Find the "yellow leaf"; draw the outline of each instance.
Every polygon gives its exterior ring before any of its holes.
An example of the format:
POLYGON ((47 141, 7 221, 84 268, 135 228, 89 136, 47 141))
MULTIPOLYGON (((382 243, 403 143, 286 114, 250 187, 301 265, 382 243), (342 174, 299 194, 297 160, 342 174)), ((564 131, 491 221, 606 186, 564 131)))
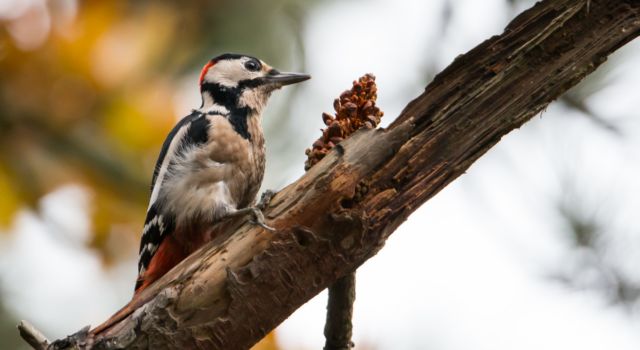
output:
POLYGON ((272 331, 253 347, 252 348, 251 350, 278 350, 280 349, 277 343, 276 335, 275 331, 272 331))
POLYGON ((104 125, 109 134, 129 150, 157 150, 173 125, 175 121, 171 96, 171 89, 161 82, 155 82, 149 86, 123 96, 115 100, 105 113, 104 125))
POLYGON ((21 202, 19 194, 14 190, 14 186, 8 174, 0 167, 0 229, 5 229, 10 225, 15 214, 20 207, 20 202, 21 202))

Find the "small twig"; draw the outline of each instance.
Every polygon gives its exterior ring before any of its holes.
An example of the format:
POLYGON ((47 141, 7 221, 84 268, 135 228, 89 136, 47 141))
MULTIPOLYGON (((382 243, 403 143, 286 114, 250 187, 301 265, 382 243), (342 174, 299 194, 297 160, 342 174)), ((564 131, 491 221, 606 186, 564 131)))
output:
POLYGON ((347 275, 337 280, 333 285, 329 287, 329 293, 327 309, 327 317, 324 332, 326 340, 324 350, 349 350, 353 348, 355 344, 351 341, 352 333, 352 324, 353 304, 355 300, 355 272, 352 272, 347 275))
POLYGON ((23 319, 17 326, 21 337, 35 350, 46 350, 50 343, 48 339, 38 330, 34 326, 28 322, 23 319))

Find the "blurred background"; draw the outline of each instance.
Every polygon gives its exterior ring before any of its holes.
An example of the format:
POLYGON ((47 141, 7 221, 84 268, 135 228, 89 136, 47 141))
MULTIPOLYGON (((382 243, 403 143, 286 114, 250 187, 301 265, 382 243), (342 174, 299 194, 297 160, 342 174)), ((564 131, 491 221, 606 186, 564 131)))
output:
MULTIPOLYGON (((264 119, 269 157, 264 188, 279 189, 303 174, 304 151, 320 134, 322 111, 331 111, 332 101, 359 76, 370 71, 378 77, 379 105, 385 112, 384 127, 456 56, 502 30, 510 19, 533 4, 533 0, 402 0, 323 1, 319 0, 155 1, 0 0, 0 349, 25 349, 14 327, 21 318, 29 320, 51 338, 60 338, 88 324, 97 325, 130 299, 135 279, 138 243, 148 199, 151 174, 162 141, 175 122, 201 103, 196 82, 200 68, 209 58, 228 51, 252 54, 283 70, 310 72, 312 81, 275 93, 264 119)), ((640 221, 640 154, 639 42, 622 47, 604 66, 526 125, 506 137, 461 177, 422 207, 389 239, 386 248, 359 269, 354 334, 356 349, 640 349, 640 221)), ((284 321, 262 349, 320 349, 323 344, 325 291, 284 321)))

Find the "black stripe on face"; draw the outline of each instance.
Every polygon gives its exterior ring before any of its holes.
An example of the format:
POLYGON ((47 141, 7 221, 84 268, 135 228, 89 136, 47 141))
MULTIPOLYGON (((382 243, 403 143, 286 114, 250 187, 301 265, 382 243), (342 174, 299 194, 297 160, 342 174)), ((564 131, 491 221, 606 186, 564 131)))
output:
POLYGON ((229 87, 216 83, 206 82, 201 85, 201 93, 208 93, 214 102, 215 103, 223 106, 230 111, 238 106, 241 90, 237 87, 229 87))
POLYGON ((238 86, 240 90, 244 90, 246 88, 254 88, 265 84, 265 79, 261 77, 257 77, 259 78, 249 79, 243 80, 238 82, 238 86))

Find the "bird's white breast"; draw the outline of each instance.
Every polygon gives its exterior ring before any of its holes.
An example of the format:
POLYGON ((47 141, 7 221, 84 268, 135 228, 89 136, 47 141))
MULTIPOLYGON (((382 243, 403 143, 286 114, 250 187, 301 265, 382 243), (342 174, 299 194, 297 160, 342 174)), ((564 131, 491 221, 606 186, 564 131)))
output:
POLYGON ((193 221, 194 217, 210 221, 223 216, 227 213, 236 209, 245 189, 251 171, 251 162, 253 158, 253 151, 249 142, 237 134, 224 116, 216 115, 206 115, 210 122, 207 142, 181 151, 179 155, 172 156, 174 163, 165 173, 161 192, 157 195, 167 209, 176 214, 176 223, 193 221))

